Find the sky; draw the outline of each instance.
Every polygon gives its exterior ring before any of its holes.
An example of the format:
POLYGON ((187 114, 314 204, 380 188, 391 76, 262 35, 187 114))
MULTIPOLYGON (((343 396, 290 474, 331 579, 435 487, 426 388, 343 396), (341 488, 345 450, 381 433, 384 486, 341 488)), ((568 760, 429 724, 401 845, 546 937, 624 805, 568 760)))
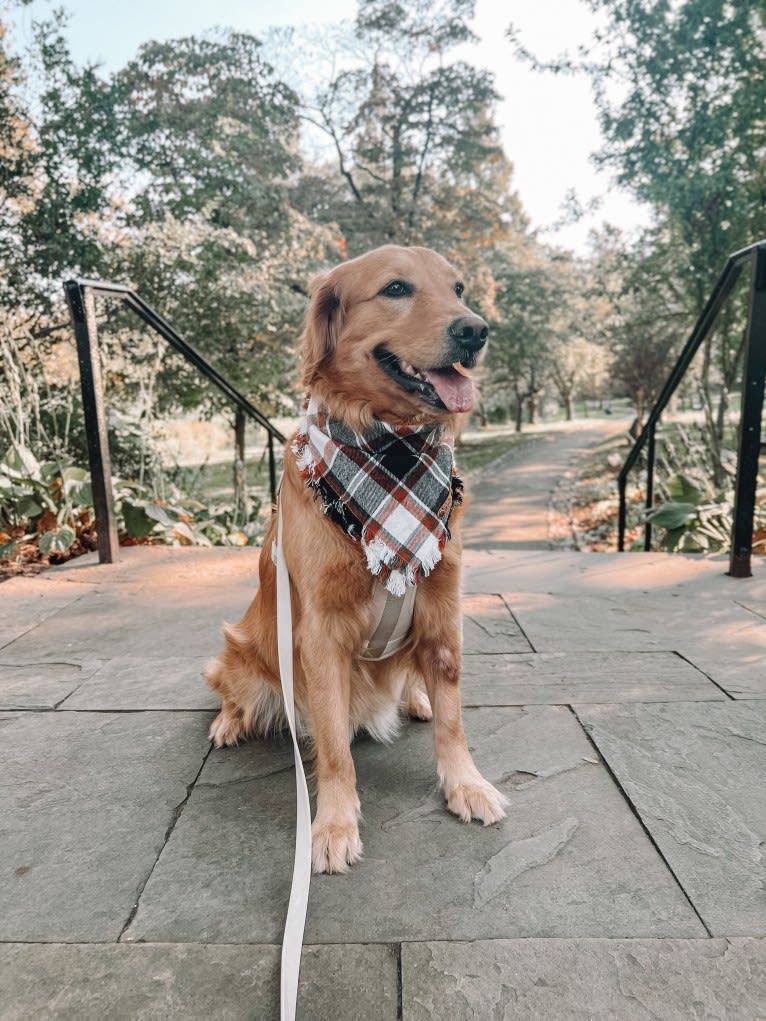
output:
MULTIPOLYGON (((481 42, 464 48, 461 57, 494 73, 497 91, 503 96, 495 113, 505 151, 514 166, 513 184, 534 227, 542 239, 586 255, 589 231, 606 221, 628 230, 638 227, 646 213, 625 194, 613 187, 607 174, 595 170, 590 157, 602 142, 587 76, 558 76, 538 73, 514 58, 512 45, 504 34, 512 20, 525 46, 542 58, 551 57, 590 39, 595 19, 582 0, 477 0, 473 28, 481 42), (599 209, 576 224, 554 232, 550 228, 562 217, 562 202, 572 189, 584 206, 598 198, 599 209)), ((116 70, 130 60, 142 42, 200 33, 217 25, 258 34, 273 26, 330 23, 355 17, 356 0, 267 0, 133 0, 124 7, 97 0, 57 0, 71 13, 68 34, 74 59, 101 63, 106 71, 116 70)), ((32 18, 50 12, 52 0, 35 0, 31 7, 18 10, 14 16, 19 36, 28 37, 32 18)))

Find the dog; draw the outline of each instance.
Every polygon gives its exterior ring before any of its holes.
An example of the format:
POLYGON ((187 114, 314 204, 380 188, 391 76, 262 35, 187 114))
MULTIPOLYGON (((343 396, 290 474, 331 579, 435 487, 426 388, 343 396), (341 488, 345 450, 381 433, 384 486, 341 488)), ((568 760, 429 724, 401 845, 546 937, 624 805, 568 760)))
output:
MULTIPOLYGON (((466 822, 476 819, 489 826, 502 818, 507 800, 478 771, 469 752, 461 720, 460 482, 429 457, 451 457, 450 436, 474 401, 470 371, 478 365, 487 343, 488 325, 464 304, 461 276, 442 256, 427 248, 385 245, 315 277, 302 338, 302 383, 311 398, 299 435, 287 444, 280 496, 283 520, 282 547, 289 572, 292 598, 296 709, 312 744, 317 806, 312 826, 312 867, 316 873, 344 872, 363 854, 359 833, 360 804, 350 744, 355 731, 365 730, 378 739, 391 740, 396 735, 402 703, 414 718, 432 720, 437 769, 449 810, 466 822), (399 503, 375 541, 368 542, 350 511, 342 480, 329 492, 311 436, 327 443, 321 423, 331 432, 365 438, 385 434, 384 472, 397 500, 397 464, 420 473, 423 460, 433 466, 424 483, 439 488, 436 500, 444 504, 426 515, 434 526, 434 536, 425 535, 426 559, 403 564, 402 557, 378 544, 387 527, 395 528, 406 508, 399 503), (387 600, 415 590, 411 625, 404 645, 385 659, 362 658, 385 577, 387 600), (423 442, 425 454, 408 445, 423 442), (371 559, 374 546, 384 559, 371 559)), ((217 747, 284 728, 277 649, 276 582, 272 551, 276 525, 273 519, 259 559, 260 587, 240 623, 224 626, 225 650, 206 666, 205 677, 223 702, 209 734, 217 747)), ((341 445, 350 460, 357 456, 358 447, 341 445)))

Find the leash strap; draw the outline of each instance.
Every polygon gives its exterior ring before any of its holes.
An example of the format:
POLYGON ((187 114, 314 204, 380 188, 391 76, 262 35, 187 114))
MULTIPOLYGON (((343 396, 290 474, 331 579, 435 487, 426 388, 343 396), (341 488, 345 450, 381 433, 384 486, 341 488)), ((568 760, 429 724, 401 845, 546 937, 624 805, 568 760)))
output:
POLYGON ((311 818, 309 796, 296 732, 293 677, 293 634, 289 576, 282 546, 283 533, 281 501, 279 499, 277 529, 275 540, 276 559, 278 655, 284 704, 293 743, 296 779, 296 832, 293 877, 283 939, 281 961, 281 1021, 295 1021, 301 958, 311 874, 311 818))

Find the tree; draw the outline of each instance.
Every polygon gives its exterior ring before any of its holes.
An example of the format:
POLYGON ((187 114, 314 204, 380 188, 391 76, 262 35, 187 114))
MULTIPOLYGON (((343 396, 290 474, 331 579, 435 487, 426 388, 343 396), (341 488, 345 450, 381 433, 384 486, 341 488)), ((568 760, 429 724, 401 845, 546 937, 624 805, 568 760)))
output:
MULTIPOLYGON (((315 227, 289 207, 287 180, 301 166, 297 148, 297 98, 262 57, 260 41, 246 34, 224 31, 208 37, 147 44, 115 80, 120 96, 122 149, 142 186, 132 200, 125 243, 114 266, 243 392, 266 412, 283 411, 306 294, 305 278, 325 259, 325 249, 335 241, 330 231, 315 227)), ((157 376, 165 404, 221 406, 221 397, 204 388, 194 374, 172 362, 157 376)), ((235 490, 238 504, 245 503, 244 455, 245 417, 238 409, 234 413, 235 441, 235 490)))
POLYGON ((404 6, 391 0, 360 0, 354 40, 349 41, 347 63, 313 99, 305 102, 305 114, 325 135, 335 159, 335 171, 344 188, 328 187, 317 172, 297 193, 301 208, 310 215, 338 222, 352 255, 384 242, 429 244, 447 253, 499 238, 520 215, 520 208, 509 187, 511 169, 499 144, 491 112, 497 97, 491 75, 464 62, 447 60, 453 46, 473 38, 467 24, 473 13, 474 0, 450 0, 441 4, 426 0, 404 6), (371 64, 361 63, 355 54, 360 42, 372 53, 371 64))
POLYGON ((574 403, 578 394, 593 398, 597 398, 603 396, 610 369, 611 358, 605 347, 583 336, 568 336, 553 342, 548 373, 564 405, 566 421, 571 421, 574 416, 574 403))
POLYGON ((277 76, 261 54, 261 43, 251 35, 225 30, 203 37, 178 38, 167 43, 147 42, 115 80, 120 92, 123 134, 122 146, 134 169, 146 182, 134 199, 133 222, 155 222, 168 215, 180 220, 200 217, 214 225, 235 229, 247 235, 279 233, 286 213, 285 181, 301 165, 297 150, 297 97, 277 76))
MULTIPOLYGON (((538 66, 562 72, 584 70, 590 73, 605 143, 595 159, 615 175, 616 182, 652 208, 654 222, 638 242, 644 251, 627 289, 636 294, 635 282, 643 275, 647 281, 661 279, 660 291, 670 300, 664 309, 656 291, 646 289, 627 311, 629 321, 638 316, 641 337, 654 339, 655 356, 675 346, 663 335, 671 320, 682 313, 676 344, 682 340, 701 311, 727 256, 766 234, 766 154, 763 141, 766 124, 766 79, 762 73, 766 50, 766 9, 760 0, 584 0, 605 20, 593 43, 577 56, 538 66), (648 322, 647 313, 650 306, 659 321, 648 322)), ((736 380, 743 325, 739 315, 726 316, 719 331, 703 353, 702 385, 708 407, 710 449, 719 448, 729 391, 736 380), (715 389, 719 407, 713 408, 715 389)))
POLYGON ((49 298, 58 305, 60 281, 71 275, 98 276, 104 269, 103 241, 117 214, 112 184, 119 160, 115 139, 117 128, 112 84, 101 78, 94 66, 78 68, 71 58, 63 34, 63 16, 59 11, 51 20, 36 24, 33 65, 41 83, 33 125, 36 145, 34 167, 35 201, 20 220, 20 231, 25 253, 25 271, 37 275, 41 295, 45 290, 44 281, 55 281, 56 293, 49 298))
POLYGON ((17 92, 21 77, 19 62, 8 53, 5 43, 7 29, 0 21, 0 218, 0 274, 4 283, 0 301, 6 308, 17 305, 18 269, 22 259, 21 240, 19 234, 19 222, 33 201, 33 174, 34 147, 28 117, 19 100, 17 92))
MULTIPOLYGON (((121 73, 103 78, 94 67, 78 68, 71 58, 63 34, 63 14, 36 25, 29 61, 37 93, 30 113, 19 99, 23 82, 20 67, 0 48, 0 186, 6 199, 0 233, 4 295, 41 337, 61 327, 67 339, 70 331, 62 306, 61 281, 69 276, 108 276, 132 285, 255 402, 272 412, 284 407, 294 360, 293 350, 306 300, 306 277, 327 259, 327 247, 336 247, 337 233, 307 222, 287 201, 287 180, 298 168, 296 98, 260 56, 260 44, 252 37, 227 31, 206 39, 184 39, 168 45, 148 43, 121 73)), ((122 313, 108 311, 110 330, 102 331, 112 398, 145 409, 140 424, 146 428, 150 394, 158 407, 217 409, 221 403, 186 365, 180 365, 122 313)), ((239 420, 237 454, 241 458, 245 433, 239 420)), ((19 344, 30 343, 26 333, 19 333, 19 344)))
POLYGON ((766 121, 766 81, 762 73, 766 47, 766 13, 761 0, 683 0, 671 4, 670 0, 590 0, 591 6, 609 19, 596 44, 605 50, 602 61, 591 67, 605 145, 598 157, 601 164, 615 172, 617 181, 655 209, 658 222, 668 222, 690 261, 690 283, 697 311, 701 310, 713 280, 728 254, 753 240, 753 232, 766 228, 766 167, 763 144, 766 121), (611 81, 620 79, 620 91, 610 89, 611 81))
POLYGON ((114 143, 115 124, 111 89, 91 67, 77 68, 71 59, 62 31, 64 16, 59 12, 52 18, 35 24, 30 63, 38 88, 34 104, 28 109, 20 98, 24 80, 19 61, 0 53, 0 181, 3 194, 2 270, 6 285, 4 300, 24 309, 28 327, 38 336, 50 332, 52 313, 60 325, 60 280, 72 275, 97 276, 103 264, 100 233, 114 213, 110 183, 117 161, 114 143))
POLYGON ((713 280, 727 255, 750 241, 766 227, 766 166, 763 147, 766 101, 766 80, 762 73, 766 44, 766 11, 761 0, 631 0, 583 0, 605 19, 592 44, 583 48, 577 58, 565 57, 543 65, 521 47, 516 48, 539 68, 561 72, 585 71, 590 74, 605 144, 595 157, 598 164, 614 173, 616 182, 653 208, 657 224, 669 230, 673 243, 682 246, 689 273, 686 281, 698 312, 703 306, 713 280))
POLYGON ((537 400, 542 390, 548 366, 552 336, 551 321, 555 306, 555 291, 552 263, 555 256, 528 237, 523 244, 510 242, 496 246, 492 251, 490 263, 494 280, 494 313, 490 316, 491 340, 487 357, 489 378, 482 388, 485 404, 503 405, 512 412, 517 432, 521 431, 525 406, 533 419, 537 400))

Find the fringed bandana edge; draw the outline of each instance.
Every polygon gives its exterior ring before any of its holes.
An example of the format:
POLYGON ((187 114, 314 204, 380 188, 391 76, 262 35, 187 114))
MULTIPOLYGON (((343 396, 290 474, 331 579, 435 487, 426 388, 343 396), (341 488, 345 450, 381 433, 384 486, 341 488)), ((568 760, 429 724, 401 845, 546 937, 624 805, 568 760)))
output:
POLYGON ((403 596, 408 585, 416 586, 439 562, 450 535, 448 524, 453 507, 461 503, 463 485, 454 463, 454 439, 439 426, 411 427, 393 426, 377 419, 364 433, 356 432, 339 420, 331 418, 312 396, 305 404, 298 432, 292 446, 302 478, 321 498, 324 512, 364 549, 370 573, 394 596, 403 596))

